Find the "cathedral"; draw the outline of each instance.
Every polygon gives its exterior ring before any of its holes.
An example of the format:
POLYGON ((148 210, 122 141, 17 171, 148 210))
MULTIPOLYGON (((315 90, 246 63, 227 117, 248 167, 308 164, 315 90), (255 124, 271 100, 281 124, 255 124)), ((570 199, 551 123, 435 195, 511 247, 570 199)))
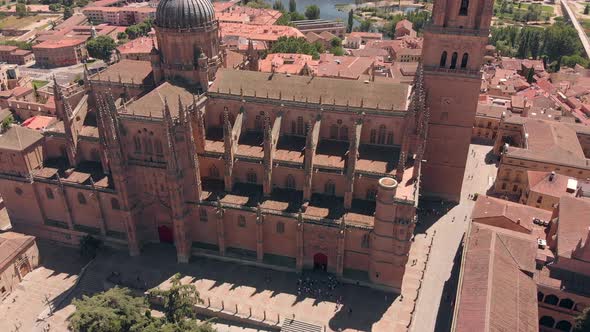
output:
POLYGON ((57 123, 41 132, 14 125, 0 136, 0 190, 15 230, 74 246, 88 233, 112 247, 126 248, 132 256, 140 255, 144 244, 169 243, 176 248, 178 263, 189 263, 191 255, 205 255, 291 270, 320 269, 349 280, 356 280, 399 292, 412 241, 419 196, 423 194, 458 202, 481 79, 480 69, 492 14, 490 0, 436 0, 432 21, 426 30, 423 60, 412 85, 225 69, 219 26, 210 0, 160 0, 155 18, 156 42, 148 61, 123 60, 94 75, 85 71, 84 85, 61 86, 54 82, 57 123))

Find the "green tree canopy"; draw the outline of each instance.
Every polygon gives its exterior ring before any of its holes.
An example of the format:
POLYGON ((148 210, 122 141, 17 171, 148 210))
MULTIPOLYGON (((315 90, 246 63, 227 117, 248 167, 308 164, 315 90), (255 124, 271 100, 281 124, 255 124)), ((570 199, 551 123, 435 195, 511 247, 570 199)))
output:
POLYGON ((278 10, 282 12, 286 11, 285 10, 283 3, 282 4, 281 0, 275 0, 275 2, 273 4, 273 8, 274 10, 278 10))
POLYGON ((193 284, 182 284, 181 279, 181 275, 177 273, 171 279, 171 287, 166 290, 157 289, 150 291, 150 296, 162 297, 164 310, 167 322, 172 323, 178 323, 187 318, 194 318, 195 316, 194 306, 203 302, 200 298, 198 292, 193 284))
POLYGON ((371 20, 366 19, 362 21, 360 25, 359 30, 363 32, 367 32, 371 31, 373 25, 371 20))
POLYGON ((87 50, 90 56, 108 62, 110 61, 113 50, 116 48, 116 44, 112 38, 108 36, 102 35, 88 41, 86 45, 87 50))
POLYGON ((292 13, 297 11, 297 7, 296 0, 289 0, 289 12, 292 13))
POLYGON ((304 15, 309 20, 319 19, 320 17, 320 8, 316 5, 311 5, 306 7, 304 15))
POLYGON ((148 309, 147 301, 143 298, 134 297, 129 289, 115 287, 105 292, 97 294, 91 297, 84 296, 81 300, 77 299, 73 301, 76 310, 69 320, 70 328, 75 332, 121 332, 130 331, 132 327, 138 324, 144 325, 146 318, 145 313, 148 309))
POLYGON ((315 59, 319 59, 320 53, 324 52, 323 46, 319 43, 315 43, 311 44, 305 38, 301 37, 287 37, 283 36, 278 39, 273 45, 269 53, 291 53, 306 54, 311 55, 315 59))
POLYGON ((16 6, 15 11, 16 9, 16 15, 20 18, 28 15, 28 13, 26 5, 23 3, 17 3, 16 6))
POLYGON ((65 6, 64 9, 63 15, 63 19, 65 20, 69 18, 73 15, 73 11, 71 7, 69 6, 65 6))
POLYGON ((354 23, 354 12, 351 8, 348 14, 347 31, 347 33, 353 32, 352 31, 354 23))
POLYGON ((590 12, 590 4, 586 4, 584 8, 583 14, 586 15, 588 15, 590 12))

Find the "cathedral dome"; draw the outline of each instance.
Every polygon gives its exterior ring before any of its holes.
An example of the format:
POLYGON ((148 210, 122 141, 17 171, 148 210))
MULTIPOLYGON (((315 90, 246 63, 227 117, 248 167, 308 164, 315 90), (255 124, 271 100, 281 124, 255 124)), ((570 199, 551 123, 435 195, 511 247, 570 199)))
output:
POLYGON ((176 29, 179 28, 185 29, 199 27, 203 26, 215 19, 215 15, 213 6, 210 0, 161 0, 158 5, 156 13, 155 25, 159 27, 176 29))

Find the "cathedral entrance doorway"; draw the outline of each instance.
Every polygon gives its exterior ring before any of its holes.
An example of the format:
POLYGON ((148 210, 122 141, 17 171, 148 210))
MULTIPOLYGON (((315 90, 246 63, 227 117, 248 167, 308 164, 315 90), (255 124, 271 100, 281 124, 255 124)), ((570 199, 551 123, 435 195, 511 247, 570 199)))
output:
POLYGON ((321 253, 316 253, 313 257, 314 266, 314 270, 325 271, 323 272, 327 271, 328 262, 328 258, 325 254, 321 253))
POLYGON ((171 228, 167 226, 163 225, 158 227, 158 231, 159 239, 161 243, 173 243, 174 241, 173 233, 171 228))

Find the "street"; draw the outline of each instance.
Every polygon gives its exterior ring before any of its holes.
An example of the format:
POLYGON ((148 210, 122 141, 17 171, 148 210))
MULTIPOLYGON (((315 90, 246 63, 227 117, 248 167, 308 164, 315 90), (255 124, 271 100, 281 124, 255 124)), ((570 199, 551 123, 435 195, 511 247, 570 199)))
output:
POLYGON ((468 158, 466 171, 464 179, 461 202, 448 210, 443 216, 437 216, 427 212, 431 209, 441 210, 447 208, 439 203, 429 202, 420 202, 421 212, 419 219, 420 224, 417 228, 417 233, 425 232, 429 234, 436 232, 430 257, 428 263, 410 330, 415 332, 438 331, 449 331, 452 315, 452 305, 456 290, 456 280, 450 279, 458 275, 458 268, 453 271, 455 260, 464 234, 470 221, 474 201, 467 197, 475 193, 484 194, 493 183, 497 170, 495 164, 485 164, 486 155, 493 148, 489 146, 472 144, 468 158), (447 283, 445 293, 443 297, 443 289, 447 283), (437 315, 439 321, 437 325, 437 315))

